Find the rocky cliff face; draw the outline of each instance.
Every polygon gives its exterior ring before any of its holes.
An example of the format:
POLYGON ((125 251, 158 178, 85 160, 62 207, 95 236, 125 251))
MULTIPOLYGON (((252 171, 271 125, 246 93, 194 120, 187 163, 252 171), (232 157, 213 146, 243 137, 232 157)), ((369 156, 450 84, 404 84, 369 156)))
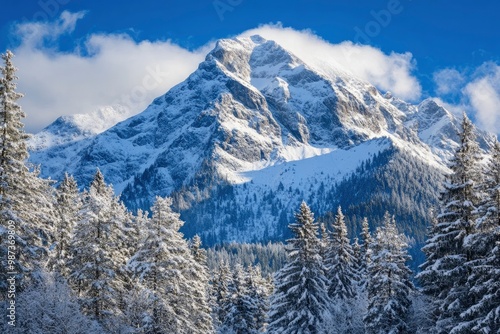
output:
MULTIPOLYGON (((51 145, 32 145, 31 160, 42 165, 42 174, 60 180, 65 172, 73 174, 81 185, 86 185, 98 166, 130 208, 147 208, 155 196, 173 196, 187 221, 186 233, 200 233, 212 242, 236 240, 262 240, 283 238, 290 215, 301 200, 307 200, 322 214, 343 201, 339 188, 349 180, 362 187, 356 179, 375 185, 377 172, 390 170, 399 158, 411 159, 419 173, 434 175, 422 202, 428 204, 434 200, 441 174, 446 170, 445 161, 457 144, 456 132, 458 119, 430 99, 416 106, 397 99, 388 94, 383 95, 372 85, 332 69, 319 74, 301 60, 274 42, 254 36, 219 41, 194 73, 164 95, 159 97, 143 112, 115 125, 104 132, 56 142, 51 145)), ((53 133, 66 131, 56 122, 43 132, 47 138, 53 133)), ((408 180, 402 179, 389 185, 395 187, 408 180)), ((362 201, 369 202, 377 199, 366 195, 362 201)), ((418 209, 419 220, 426 219, 418 209)), ((411 208, 406 208, 405 214, 411 215, 411 208)), ((382 195, 376 188, 372 193, 382 195)))

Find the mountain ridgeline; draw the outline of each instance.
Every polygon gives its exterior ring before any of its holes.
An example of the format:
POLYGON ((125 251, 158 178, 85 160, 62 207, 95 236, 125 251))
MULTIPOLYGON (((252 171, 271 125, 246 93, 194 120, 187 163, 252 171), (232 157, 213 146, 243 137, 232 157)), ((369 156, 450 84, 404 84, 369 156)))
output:
MULTIPOLYGON (((80 185, 88 184, 98 167, 130 210, 148 209, 156 196, 170 196, 185 222, 184 232, 188 238, 198 233, 207 245, 233 241, 244 242, 282 240, 286 238, 293 213, 303 199, 324 220, 328 220, 339 205, 343 207, 351 235, 359 233, 362 217, 368 217, 374 226, 381 222, 385 211, 394 213, 400 228, 415 240, 415 248, 423 242, 432 207, 436 205, 444 174, 448 172, 446 162, 457 146, 459 119, 431 99, 412 106, 388 93, 382 94, 372 85, 335 68, 320 68, 314 64, 307 64, 276 43, 258 36, 220 40, 193 74, 162 96, 156 98, 146 110, 101 132, 61 139, 55 123, 31 140, 30 161, 42 165, 41 174, 61 181, 65 172, 72 174, 80 185), (50 141, 50 135, 58 136, 58 141, 50 141), (45 144, 40 146, 42 136, 45 144)), ((487 148, 492 140, 486 133, 477 132, 481 147, 487 148)))

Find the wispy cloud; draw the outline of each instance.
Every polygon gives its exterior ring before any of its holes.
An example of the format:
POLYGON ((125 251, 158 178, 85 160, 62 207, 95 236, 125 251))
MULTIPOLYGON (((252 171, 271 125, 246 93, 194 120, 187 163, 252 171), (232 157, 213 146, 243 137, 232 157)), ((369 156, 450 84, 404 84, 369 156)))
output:
POLYGON ((325 67, 334 67, 354 75, 373 84, 378 88, 384 91, 390 91, 395 95, 403 99, 415 101, 419 99, 421 94, 421 87, 419 82, 412 72, 416 64, 411 53, 394 53, 386 54, 379 49, 371 46, 355 44, 349 41, 338 44, 332 44, 322 39, 309 30, 298 31, 291 28, 285 28, 279 24, 275 25, 265 25, 242 34, 246 36, 258 34, 267 39, 274 40, 309 64, 316 65, 319 70, 325 67))
POLYGON ((433 74, 433 79, 436 85, 436 94, 441 95, 455 94, 459 93, 465 81, 464 75, 460 72, 455 69, 446 68, 448 69, 443 69, 438 71, 433 74))
POLYGON ((473 81, 469 83, 465 86, 464 91, 476 115, 477 121, 481 127, 488 131, 496 133, 500 133, 500 66, 494 63, 489 62, 485 63, 475 72, 473 81))
POLYGON ((75 29, 77 22, 85 16, 86 12, 82 11, 74 13, 65 11, 61 13, 60 17, 51 23, 41 22, 26 22, 15 26, 13 30, 13 37, 18 38, 23 48, 38 48, 42 47, 47 48, 50 44, 55 42, 63 35, 72 33, 75 29))
POLYGON ((454 69, 445 69, 435 72, 433 76, 435 87, 435 92, 439 97, 441 104, 451 111, 465 111, 473 116, 477 124, 480 128, 500 135, 500 66, 493 62, 486 62, 477 68, 467 68, 461 71, 454 69))
POLYGON ((78 20, 84 16, 84 12, 76 13, 63 12, 59 19, 52 22, 22 23, 15 28, 21 43, 14 51, 16 55, 15 63, 19 70, 19 91, 24 93, 25 97, 20 102, 28 116, 25 121, 27 131, 35 132, 47 125, 59 116, 92 112, 107 106, 118 104, 127 117, 141 111, 156 97, 164 93, 174 85, 180 82, 194 71, 207 52, 206 48, 194 51, 189 51, 169 41, 145 41, 137 42, 127 35, 121 34, 90 34, 83 44, 77 45, 69 52, 61 52, 57 47, 58 38, 73 31, 78 20))

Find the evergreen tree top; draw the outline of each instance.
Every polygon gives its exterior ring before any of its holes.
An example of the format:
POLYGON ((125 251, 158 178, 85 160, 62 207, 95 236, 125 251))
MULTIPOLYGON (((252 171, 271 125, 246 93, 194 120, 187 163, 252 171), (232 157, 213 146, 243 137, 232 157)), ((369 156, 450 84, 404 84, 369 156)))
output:
POLYGON ((297 221, 302 223, 303 224, 310 223, 311 225, 314 221, 314 215, 309 206, 303 201, 302 202, 299 210, 295 215, 295 219, 296 217, 297 221))
MULTIPOLYGON (((12 61, 14 54, 8 49, 7 52, 1 56, 2 60, 3 60, 5 65, 4 67, 0 66, 0 70, 3 76, 3 84, 7 87, 11 88, 12 93, 16 88, 15 80, 19 79, 18 78, 15 73, 19 70, 14 66, 12 61)), ((16 100, 24 95, 19 93, 15 93, 17 97, 16 100)))
POLYGON ((99 168, 97 168, 94 178, 91 184, 91 189, 94 189, 97 193, 102 194, 104 193, 106 188, 108 187, 105 182, 104 177, 102 173, 99 168))
POLYGON ((337 213, 335 217, 334 225, 334 229, 333 233, 334 239, 337 239, 338 241, 342 240, 347 239, 347 228, 345 222, 345 217, 340 206, 339 206, 337 210, 337 213))

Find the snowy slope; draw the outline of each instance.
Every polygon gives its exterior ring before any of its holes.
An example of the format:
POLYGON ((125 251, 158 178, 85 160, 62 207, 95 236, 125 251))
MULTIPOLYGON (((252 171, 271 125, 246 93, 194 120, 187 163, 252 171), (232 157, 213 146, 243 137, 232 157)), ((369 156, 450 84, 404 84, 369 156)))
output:
MULTIPOLYGON (((159 97, 143 112, 104 130, 86 131, 82 121, 57 121, 32 139, 31 161, 42 164, 42 174, 60 180, 65 172, 73 174, 81 185, 87 185, 98 166, 130 208, 147 208, 155 195, 174 196, 177 204, 193 222, 186 224, 194 232, 210 229, 217 240, 248 240, 280 237, 285 222, 277 223, 278 218, 289 214, 299 200, 319 197, 322 185, 339 183, 364 163, 382 152, 395 148, 433 170, 446 171, 444 163, 457 142, 454 132, 458 123, 454 116, 430 100, 415 106, 396 99, 389 94, 383 95, 373 86, 332 68, 315 69, 274 42, 258 36, 220 40, 194 73, 164 95, 159 97), (264 203, 264 197, 278 188, 282 190, 274 207, 264 203), (243 226, 250 228, 243 233, 237 230, 243 226)), ((325 205, 320 211, 330 210, 325 205)))
POLYGON ((101 133, 110 128, 119 122, 129 117, 129 112, 122 107, 118 106, 114 107, 108 106, 86 114, 77 114, 59 117, 58 119, 38 133, 30 138, 28 144, 31 151, 35 152, 62 145, 71 142, 80 141, 101 133))

